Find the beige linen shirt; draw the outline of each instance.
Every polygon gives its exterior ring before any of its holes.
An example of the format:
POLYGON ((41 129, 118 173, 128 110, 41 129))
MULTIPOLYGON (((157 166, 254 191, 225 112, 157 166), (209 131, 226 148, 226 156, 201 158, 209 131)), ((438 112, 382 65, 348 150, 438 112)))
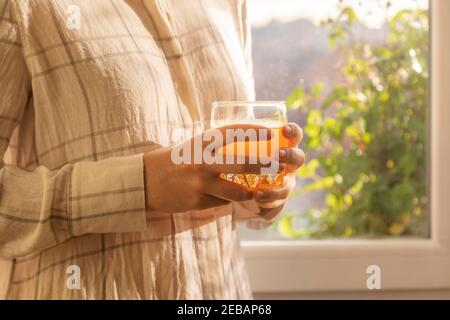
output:
MULTIPOLYGON (((172 145, 181 128, 186 138, 208 128, 211 103, 215 100, 246 100, 255 98, 251 68, 249 32, 245 0, 139 0, 0 0, 0 160, 0 288, 0 299, 182 299, 251 298, 251 292, 235 228, 235 214, 238 209, 252 217, 257 211, 255 203, 235 204, 209 210, 179 213, 146 212, 142 154, 155 148, 172 145), (76 279, 79 270, 79 289, 76 279)), ((174 202, 184 194, 173 194, 174 202)))

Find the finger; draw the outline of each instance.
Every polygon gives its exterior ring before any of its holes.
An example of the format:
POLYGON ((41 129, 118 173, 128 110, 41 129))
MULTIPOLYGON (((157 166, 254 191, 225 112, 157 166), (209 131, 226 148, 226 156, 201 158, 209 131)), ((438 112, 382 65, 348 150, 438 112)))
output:
POLYGON ((271 208, 266 208, 269 210, 265 210, 264 207, 261 211, 261 217, 266 221, 270 222, 274 221, 277 216, 279 215, 283 208, 282 206, 283 202, 275 207, 271 208))
POLYGON ((286 171, 289 172, 294 172, 298 169, 304 164, 305 160, 305 155, 304 151, 298 148, 283 148, 285 149, 280 149, 279 154, 279 161, 286 164, 286 171))
POLYGON ((283 172, 287 164, 281 163, 274 159, 267 159, 268 164, 262 163, 253 164, 248 162, 244 164, 222 164, 202 165, 205 169, 212 173, 238 174, 275 174, 283 172))
POLYGON ((212 196, 229 201, 237 201, 237 202, 250 200, 253 199, 253 192, 245 187, 223 179, 218 177, 210 180, 206 185, 204 193, 207 195, 212 196))
POLYGON ((290 140, 290 146, 296 146, 300 144, 303 139, 303 131, 297 124, 293 123, 289 123, 284 126, 283 127, 283 135, 290 140))
POLYGON ((284 200, 288 198, 291 191, 291 189, 289 185, 283 185, 282 187, 275 189, 258 190, 255 195, 255 200, 259 203, 273 202, 279 200, 284 200))
POLYGON ((260 125, 242 124, 237 124, 235 125, 230 125, 218 128, 209 129, 200 136, 202 140, 203 148, 210 147, 219 148, 237 142, 262 141, 266 141, 271 140, 274 135, 271 129, 260 125))
POLYGON ((255 199, 258 204, 262 207, 271 208, 281 205, 285 201, 287 200, 291 192, 295 187, 296 183, 296 179, 294 174, 287 174, 284 178, 283 184, 279 187, 274 189, 262 189, 258 190, 255 194, 255 199))
MULTIPOLYGON (((257 202, 258 206, 263 209, 271 209, 280 208, 280 212, 282 208, 282 207, 286 202, 288 200, 284 199, 286 200, 279 200, 271 202, 257 202)), ((274 213, 269 211, 269 212, 264 215, 261 215, 264 219, 269 220, 270 220, 278 214, 279 213, 274 213)))

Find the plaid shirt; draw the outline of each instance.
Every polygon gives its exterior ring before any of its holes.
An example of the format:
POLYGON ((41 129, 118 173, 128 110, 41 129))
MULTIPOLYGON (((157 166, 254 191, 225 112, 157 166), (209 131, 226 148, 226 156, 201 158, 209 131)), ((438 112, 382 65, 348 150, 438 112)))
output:
POLYGON ((0 298, 17 299, 188 299, 251 298, 251 292, 235 229, 234 210, 246 210, 252 218, 256 213, 255 204, 234 204, 210 210, 174 214, 158 212, 146 213, 142 154, 159 147, 173 144, 172 134, 181 127, 187 138, 208 127, 211 102, 215 100, 248 100, 254 98, 250 53, 250 42, 245 0, 0 0, 0 160, 0 251, 0 298), (79 267, 80 287, 74 289, 67 286, 72 264, 79 267))

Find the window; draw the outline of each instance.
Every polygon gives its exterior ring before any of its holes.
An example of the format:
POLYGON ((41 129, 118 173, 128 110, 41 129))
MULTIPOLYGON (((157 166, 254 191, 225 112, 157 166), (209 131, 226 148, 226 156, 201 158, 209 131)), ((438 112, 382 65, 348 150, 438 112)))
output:
MULTIPOLYGON (((372 170, 377 153, 370 154, 371 165, 362 168, 354 167, 349 172, 339 173, 346 167, 327 168, 327 160, 303 169, 300 188, 315 182, 306 181, 309 172, 315 170, 322 181, 318 192, 308 192, 293 198, 289 204, 289 210, 295 210, 296 217, 283 225, 282 220, 262 237, 250 232, 241 235, 254 292, 273 292, 337 290, 366 290, 367 268, 372 265, 379 266, 382 274, 381 289, 425 289, 450 287, 450 221, 447 216, 450 203, 448 195, 450 174, 447 163, 450 155, 450 127, 445 124, 450 117, 450 110, 445 107, 450 98, 450 63, 446 55, 450 48, 450 21, 445 14, 450 11, 450 3, 444 0, 422 1, 363 1, 287 1, 283 2, 250 0, 249 4, 255 18, 254 37, 254 56, 258 99, 274 99, 278 95, 289 96, 288 103, 295 108, 289 116, 308 130, 304 148, 319 147, 313 150, 314 156, 309 155, 309 163, 316 158, 333 155, 333 149, 323 147, 334 133, 340 138, 334 119, 344 120, 345 139, 331 142, 343 141, 341 150, 334 150, 339 154, 330 161, 341 161, 347 151, 353 149, 355 155, 364 156, 373 140, 382 137, 388 143, 407 144, 411 136, 397 133, 396 129, 403 128, 424 144, 421 154, 405 149, 395 156, 395 148, 380 161, 384 166, 376 177, 362 177, 362 184, 390 178, 389 172, 399 166, 407 172, 418 169, 419 175, 408 176, 405 172, 385 185, 389 188, 381 192, 377 211, 364 213, 375 216, 380 221, 362 222, 360 212, 346 216, 345 224, 315 225, 316 221, 323 221, 323 211, 309 214, 304 210, 330 208, 338 202, 343 208, 359 201, 356 190, 346 199, 348 188, 338 187, 349 179, 357 185, 360 174, 372 170), (265 84, 263 71, 258 71, 259 58, 270 62, 265 69, 271 74, 270 84, 265 84), (321 29, 306 20, 295 21, 309 16, 315 22, 329 16, 334 17, 321 29), (284 21, 267 23, 271 18, 261 12, 268 7, 284 21), (279 51, 258 52, 258 40, 263 46, 275 46, 279 51), (405 100, 415 96, 410 102, 421 108, 409 113, 405 100), (406 110, 385 110, 379 105, 387 106, 405 105, 406 110), (302 22, 290 35, 280 29, 302 22), (367 115, 367 105, 377 109, 378 115, 367 115), (378 131, 370 131, 377 123, 386 126, 378 131), (404 25, 399 21, 402 10, 406 10, 404 25), (257 38, 276 39, 274 45, 257 38), (353 105, 355 109, 340 111, 347 105, 353 105), (326 29, 332 38, 321 38, 326 29), (402 28, 393 36, 390 28, 402 28), (416 20, 411 15, 420 11, 420 18, 416 20), (385 121, 370 124, 374 117, 385 121), (279 6, 296 6, 284 11, 279 6), (417 30, 412 34, 408 34, 410 27, 417 30), (306 36, 300 33, 310 27, 306 36), (364 136, 369 130, 372 136, 364 136), (322 110, 325 103, 331 104, 322 110), (328 49, 331 42, 333 49, 328 49), (291 46, 298 46, 294 51, 291 46), (355 111, 360 106, 364 109, 355 111)), ((380 191, 376 188, 365 191, 367 198, 380 191)), ((340 219, 343 215, 338 212, 331 221, 340 219)), ((359 160, 347 159, 350 166, 359 160)))
POLYGON ((272 228, 263 233, 241 230, 242 239, 302 239, 398 236, 424 238, 429 236, 428 151, 429 77, 429 19, 428 0, 391 1, 387 0, 305 1, 285 1, 281 3, 269 0, 263 1, 251 0, 249 9, 253 20, 253 56, 258 100, 273 100, 288 99, 289 119, 304 127, 305 137, 303 148, 310 159, 298 173, 297 190, 288 203, 285 212, 272 228))

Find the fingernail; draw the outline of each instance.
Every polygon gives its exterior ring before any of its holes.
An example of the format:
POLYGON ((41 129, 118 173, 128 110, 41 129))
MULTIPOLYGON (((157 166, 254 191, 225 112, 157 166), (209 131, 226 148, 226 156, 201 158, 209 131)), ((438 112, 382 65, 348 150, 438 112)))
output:
POLYGON ((287 154, 286 150, 280 150, 279 155, 279 160, 282 161, 286 160, 287 154))
POLYGON ((290 135, 293 131, 292 127, 289 125, 285 125, 284 127, 284 131, 286 135, 290 135))

